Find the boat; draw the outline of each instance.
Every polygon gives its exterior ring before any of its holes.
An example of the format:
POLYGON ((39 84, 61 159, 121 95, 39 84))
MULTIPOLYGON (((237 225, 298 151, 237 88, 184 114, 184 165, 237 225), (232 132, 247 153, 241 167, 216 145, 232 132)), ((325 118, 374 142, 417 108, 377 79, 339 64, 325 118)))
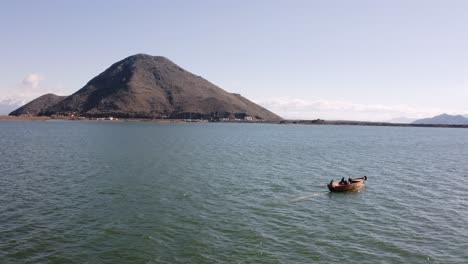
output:
POLYGON ((363 176, 363 177, 350 179, 352 180, 350 181, 344 181, 347 183, 339 182, 335 182, 331 181, 327 186, 331 193, 332 192, 342 192, 360 189, 361 188, 365 185, 365 181, 367 180, 367 176, 363 176))

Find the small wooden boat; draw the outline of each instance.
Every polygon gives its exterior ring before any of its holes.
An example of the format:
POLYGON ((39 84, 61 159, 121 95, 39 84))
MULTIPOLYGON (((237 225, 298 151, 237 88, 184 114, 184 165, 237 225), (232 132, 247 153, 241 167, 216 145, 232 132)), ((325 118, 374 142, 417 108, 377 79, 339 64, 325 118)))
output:
POLYGON ((367 181, 367 176, 363 176, 363 177, 351 179, 351 181, 338 182, 334 182, 332 181, 327 185, 328 189, 332 192, 342 192, 354 190, 358 189, 364 186, 366 179, 367 181))

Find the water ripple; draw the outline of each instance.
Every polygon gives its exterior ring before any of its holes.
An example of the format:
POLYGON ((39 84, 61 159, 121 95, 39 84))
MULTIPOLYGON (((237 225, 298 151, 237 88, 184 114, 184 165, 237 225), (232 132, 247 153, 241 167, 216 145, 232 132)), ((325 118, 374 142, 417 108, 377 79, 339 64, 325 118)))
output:
POLYGON ((452 129, 325 126, 290 126, 247 124, 165 124, 143 123, 55 122, 0 122, 0 220, 0 258, 3 263, 311 263, 467 263, 468 233, 465 228, 468 217, 467 185, 468 157, 468 136, 464 130, 452 129), (369 177, 366 188, 359 192, 344 194, 327 193, 325 183, 345 176, 357 177, 364 175, 369 177))

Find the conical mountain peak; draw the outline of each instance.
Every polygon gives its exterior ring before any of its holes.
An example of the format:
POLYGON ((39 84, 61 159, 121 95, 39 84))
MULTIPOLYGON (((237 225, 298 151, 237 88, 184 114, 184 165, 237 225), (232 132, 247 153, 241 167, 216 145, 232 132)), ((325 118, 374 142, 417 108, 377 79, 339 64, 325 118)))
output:
POLYGON ((113 77, 118 77, 115 75, 125 75, 121 77, 130 76, 134 71, 156 71, 159 69, 167 67, 179 67, 171 61, 165 57, 161 56, 153 56, 141 53, 134 55, 130 56, 113 64, 107 69, 102 73, 97 76, 91 80, 88 84, 104 79, 112 78, 113 77))
POLYGON ((120 117, 151 118, 198 118, 209 119, 234 118, 238 119, 278 121, 280 117, 239 95, 229 93, 204 79, 185 70, 163 56, 153 56, 145 54, 135 54, 115 63, 103 72, 88 82, 83 88, 59 103, 42 112, 43 115, 68 115, 72 114, 89 117, 103 117, 107 116, 120 117))
POLYGON ((164 64, 167 65, 175 65, 174 63, 167 58, 162 56, 154 56, 146 54, 140 53, 141 54, 136 54, 128 57, 114 64, 115 65, 137 65, 137 64, 150 66, 149 65, 155 66, 164 64))

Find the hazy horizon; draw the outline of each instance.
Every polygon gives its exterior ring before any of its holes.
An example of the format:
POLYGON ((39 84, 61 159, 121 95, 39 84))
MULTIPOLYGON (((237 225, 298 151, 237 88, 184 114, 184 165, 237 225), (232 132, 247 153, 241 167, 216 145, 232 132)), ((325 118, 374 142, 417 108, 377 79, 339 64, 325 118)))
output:
POLYGON ((463 1, 352 1, 256 1, 228 3, 209 1, 190 3, 179 1, 145 1, 102 3, 89 1, 69 2, 42 1, 38 2, 7 2, 0 5, 0 32, 5 40, 2 44, 0 69, 4 74, 0 80, 0 114, 6 114, 20 105, 46 93, 69 95, 80 89, 90 80, 115 62, 136 53, 165 56, 192 73, 199 75, 229 92, 239 93, 285 118, 296 119, 361 120, 384 121, 403 117, 413 119, 430 117, 444 113, 467 115, 468 81, 468 56, 465 51, 468 41, 468 32, 463 28, 468 22, 468 3, 463 1))

